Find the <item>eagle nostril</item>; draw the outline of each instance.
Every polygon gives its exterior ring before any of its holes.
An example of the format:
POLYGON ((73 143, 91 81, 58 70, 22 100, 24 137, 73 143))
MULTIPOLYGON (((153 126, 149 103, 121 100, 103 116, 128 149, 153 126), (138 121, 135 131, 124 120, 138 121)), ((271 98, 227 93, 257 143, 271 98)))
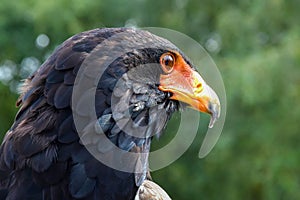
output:
POLYGON ((202 90, 202 84, 200 83, 196 83, 194 90, 195 93, 199 94, 202 90))

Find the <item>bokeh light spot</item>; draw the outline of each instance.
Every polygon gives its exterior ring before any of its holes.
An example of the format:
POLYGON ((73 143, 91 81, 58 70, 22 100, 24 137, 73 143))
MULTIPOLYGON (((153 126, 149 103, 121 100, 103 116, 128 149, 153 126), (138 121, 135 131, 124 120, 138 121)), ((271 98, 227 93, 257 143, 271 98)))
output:
POLYGON ((36 39, 36 46, 39 48, 44 48, 48 46, 50 42, 50 41, 49 37, 45 34, 40 34, 36 39))
POLYGON ((22 60, 21 65, 20 74, 21 78, 26 78, 34 72, 35 72, 40 65, 40 61, 37 58, 33 57, 27 57, 22 60))
POLYGON ((16 65, 13 61, 9 60, 6 60, 0 67, 0 80, 3 84, 7 84, 13 79, 16 69, 16 65))

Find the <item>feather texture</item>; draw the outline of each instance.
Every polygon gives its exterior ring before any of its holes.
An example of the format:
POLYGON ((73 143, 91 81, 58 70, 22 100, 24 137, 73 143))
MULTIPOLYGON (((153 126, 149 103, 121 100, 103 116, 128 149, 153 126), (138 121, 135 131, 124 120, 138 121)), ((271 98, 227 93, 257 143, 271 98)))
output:
MULTIPOLYGON (((158 62, 163 47, 177 49, 172 44, 147 32, 126 28, 96 29, 78 34, 65 41, 32 76, 26 80, 17 103, 20 108, 15 121, 5 138, 0 149, 0 197, 6 197, 6 199, 82 199, 133 199, 140 185, 145 181, 148 170, 148 155, 152 136, 161 133, 171 113, 177 109, 176 105, 167 99, 168 95, 157 89, 157 80, 162 69, 137 67, 141 64, 153 63, 158 62), (74 83, 82 64, 103 41, 119 33, 125 33, 137 38, 133 42, 124 37, 124 41, 132 45, 139 45, 139 42, 150 42, 156 47, 152 49, 140 49, 126 53, 112 62, 97 83, 92 82, 94 67, 103 67, 99 64, 90 66, 91 70, 80 75, 84 76, 93 83, 93 87, 85 91, 76 101, 72 102, 74 83), (91 147, 108 158, 121 163, 126 159, 125 154, 115 155, 111 153, 112 146, 107 143, 107 138, 113 144, 122 150, 133 153, 145 153, 132 163, 137 169, 142 169, 142 173, 133 173, 119 171, 109 167, 97 160, 86 148, 91 147), (77 130, 74 121, 74 115, 81 117, 81 122, 88 125, 77 130), (92 97, 95 101, 95 107, 89 106, 85 103, 92 97), (140 137, 130 134, 134 129, 140 137), (96 113, 97 119, 91 119, 92 113, 96 113)), ((118 41, 114 41, 117 50, 118 41)), ((97 61, 102 61, 104 57, 97 61)))

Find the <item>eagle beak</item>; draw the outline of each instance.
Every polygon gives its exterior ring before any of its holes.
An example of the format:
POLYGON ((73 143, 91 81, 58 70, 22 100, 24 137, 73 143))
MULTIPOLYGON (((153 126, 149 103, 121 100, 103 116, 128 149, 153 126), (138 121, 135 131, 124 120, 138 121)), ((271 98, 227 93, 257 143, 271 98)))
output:
POLYGON ((209 127, 212 128, 217 119, 220 117, 220 102, 218 96, 210 86, 208 86, 198 72, 194 70, 182 59, 175 65, 172 71, 168 74, 164 74, 160 76, 160 82, 159 89, 166 92, 171 92, 173 95, 169 98, 176 100, 186 103, 194 109, 211 115, 209 127))

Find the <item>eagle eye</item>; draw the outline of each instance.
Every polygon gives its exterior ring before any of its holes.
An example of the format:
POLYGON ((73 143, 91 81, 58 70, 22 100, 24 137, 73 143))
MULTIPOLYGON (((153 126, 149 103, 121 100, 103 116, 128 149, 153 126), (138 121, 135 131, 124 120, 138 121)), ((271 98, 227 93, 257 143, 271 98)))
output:
POLYGON ((164 72, 166 73, 170 73, 172 71, 175 64, 175 59, 173 55, 174 54, 168 53, 164 53, 160 58, 160 63, 164 72))

